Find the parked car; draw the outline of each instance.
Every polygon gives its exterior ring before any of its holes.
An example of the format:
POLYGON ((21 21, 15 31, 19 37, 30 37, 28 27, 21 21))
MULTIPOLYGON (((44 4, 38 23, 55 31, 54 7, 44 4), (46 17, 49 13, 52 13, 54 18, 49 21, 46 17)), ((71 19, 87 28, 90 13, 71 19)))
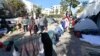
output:
POLYGON ((11 21, 7 21, 7 22, 10 28, 11 27, 12 28, 16 26, 16 23, 12 23, 11 21))
POLYGON ((53 18, 47 18, 48 24, 52 24, 56 22, 57 21, 53 18))
POLYGON ((1 37, 7 33, 7 28, 0 28, 0 35, 1 37))
POLYGON ((3 28, 3 27, 1 27, 1 23, 0 23, 0 36, 7 34, 10 31, 17 25, 14 23, 11 22, 11 21, 6 21, 9 27, 9 29, 6 27, 3 28), (9 30, 9 29, 11 29, 9 30))

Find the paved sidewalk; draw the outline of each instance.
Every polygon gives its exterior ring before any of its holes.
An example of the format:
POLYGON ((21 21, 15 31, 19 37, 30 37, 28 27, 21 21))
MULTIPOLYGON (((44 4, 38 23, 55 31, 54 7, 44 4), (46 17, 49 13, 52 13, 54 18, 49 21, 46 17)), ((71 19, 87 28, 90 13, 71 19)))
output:
MULTIPOLYGON (((0 41, 4 42, 9 40, 13 40, 17 38, 21 38, 22 37, 24 33, 15 31, 15 33, 14 31, 11 35, 7 35, 1 39, 0 40, 0 41)), ((4 47, 3 49, 2 47, 0 50, 0 56, 12 56, 12 53, 13 49, 9 52, 5 51, 4 47)))
POLYGON ((1 38, 0 37, 0 42, 4 42, 16 36, 16 35, 25 34, 23 32, 19 31, 14 31, 13 33, 9 34, 7 34, 1 38))
POLYGON ((82 56, 81 49, 81 41, 72 34, 71 34, 67 32, 65 32, 60 38, 60 40, 57 44, 56 50, 57 56, 82 56))
MULTIPOLYGON (((82 54, 81 54, 81 41, 78 38, 75 38, 75 36, 73 34, 70 34, 71 33, 66 32, 60 37, 60 39, 59 39, 60 41, 57 44, 56 46, 55 45, 53 46, 54 47, 54 52, 53 53, 55 53, 55 54, 53 54, 53 56, 82 56, 82 54)), ((29 32, 27 32, 16 42, 18 45, 19 46, 22 45, 22 49, 24 50, 22 52, 24 52, 22 56, 24 56, 24 54, 25 52, 24 51, 25 51, 25 47, 23 47, 24 46, 28 47, 26 48, 28 51, 31 51, 29 53, 31 53, 30 55, 37 54, 38 51, 40 50, 34 47, 35 45, 32 44, 32 43, 37 43, 33 41, 33 39, 37 39, 37 38, 39 35, 35 35, 33 34, 34 37, 30 37, 30 35, 29 32), (37 49, 37 52, 36 53, 34 49, 37 49), (22 45, 23 43, 26 43, 26 44, 22 45), (32 53, 34 51, 35 53, 32 53), (19 43, 19 44, 18 44, 19 43)), ((8 52, 2 52, 1 50, 0 53, 2 53, 3 55, 0 55, 0 56, 13 56, 11 55, 12 54, 12 51, 8 53, 8 52), (7 53, 7 55, 6 54, 3 54, 3 53, 7 53)), ((43 56, 43 54, 41 54, 37 56, 41 56, 42 55, 43 56)), ((37 47, 39 47, 38 45, 37 47)))

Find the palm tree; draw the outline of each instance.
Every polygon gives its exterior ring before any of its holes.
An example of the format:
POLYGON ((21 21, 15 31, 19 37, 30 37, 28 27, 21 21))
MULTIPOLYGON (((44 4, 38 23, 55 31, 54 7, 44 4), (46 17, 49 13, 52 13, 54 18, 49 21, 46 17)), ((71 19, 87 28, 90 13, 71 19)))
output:
POLYGON ((61 0, 61 4, 63 8, 63 10, 65 10, 66 11, 69 5, 70 7, 71 14, 72 14, 71 7, 75 8, 75 6, 76 8, 79 3, 79 1, 77 0, 61 0))
POLYGON ((41 8, 39 6, 36 10, 36 18, 37 16, 38 18, 41 13, 41 8))

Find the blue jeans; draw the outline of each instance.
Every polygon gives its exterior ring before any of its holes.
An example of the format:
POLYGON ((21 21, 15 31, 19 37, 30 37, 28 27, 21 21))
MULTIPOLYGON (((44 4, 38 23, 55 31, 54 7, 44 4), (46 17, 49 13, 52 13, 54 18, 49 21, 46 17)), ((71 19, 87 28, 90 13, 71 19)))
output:
POLYGON ((44 29, 44 26, 39 26, 39 29, 42 33, 44 29))
POLYGON ((24 25, 24 32, 28 31, 28 25, 24 25))

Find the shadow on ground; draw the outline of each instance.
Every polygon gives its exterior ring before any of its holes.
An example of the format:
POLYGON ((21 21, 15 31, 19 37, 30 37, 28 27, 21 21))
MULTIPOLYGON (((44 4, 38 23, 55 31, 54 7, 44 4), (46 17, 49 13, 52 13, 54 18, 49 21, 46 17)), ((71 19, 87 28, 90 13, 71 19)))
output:
POLYGON ((78 40, 80 39, 76 37, 73 32, 70 32, 71 37, 69 43, 67 47, 68 51, 66 55, 69 56, 82 56, 81 48, 81 44, 82 44, 80 40, 78 40))
POLYGON ((68 33, 70 32, 65 32, 60 38, 60 40, 57 44, 56 50, 57 56, 82 56, 81 47, 81 40, 80 42, 79 38, 76 38, 73 33, 73 32, 68 33))
MULTIPOLYGON (((36 35, 31 36, 27 35, 29 36, 24 36, 21 38, 19 38, 16 42, 15 40, 15 44, 19 49, 20 54, 21 52, 21 56, 38 56, 36 55, 40 56, 43 56, 45 54, 43 53, 40 55, 38 55, 40 50, 41 50, 41 44, 42 46, 41 40, 41 36, 40 38, 39 34, 36 35)), ((57 56, 57 55, 54 49, 53 50, 53 56, 57 56)))

